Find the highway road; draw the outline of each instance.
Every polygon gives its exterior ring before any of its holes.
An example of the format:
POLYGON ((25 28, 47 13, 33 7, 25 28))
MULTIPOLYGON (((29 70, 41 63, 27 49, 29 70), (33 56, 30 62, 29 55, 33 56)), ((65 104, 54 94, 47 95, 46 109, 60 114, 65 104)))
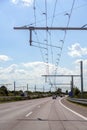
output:
POLYGON ((37 99, 25 101, 21 101, 9 103, 0 104, 0 130, 87 130, 87 107, 84 107, 78 106, 74 104, 67 102, 66 100, 59 97, 56 99, 52 99, 50 96, 49 98, 37 99))

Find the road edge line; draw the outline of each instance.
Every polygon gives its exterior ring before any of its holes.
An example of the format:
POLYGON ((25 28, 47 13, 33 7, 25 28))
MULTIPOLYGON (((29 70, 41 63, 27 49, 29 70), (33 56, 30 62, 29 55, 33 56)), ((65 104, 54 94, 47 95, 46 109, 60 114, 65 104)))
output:
POLYGON ((73 113, 78 116, 85 120, 87 120, 87 117, 84 116, 80 114, 69 108, 64 105, 64 104, 60 101, 64 98, 60 99, 59 100, 60 105, 61 105, 65 108, 73 113))

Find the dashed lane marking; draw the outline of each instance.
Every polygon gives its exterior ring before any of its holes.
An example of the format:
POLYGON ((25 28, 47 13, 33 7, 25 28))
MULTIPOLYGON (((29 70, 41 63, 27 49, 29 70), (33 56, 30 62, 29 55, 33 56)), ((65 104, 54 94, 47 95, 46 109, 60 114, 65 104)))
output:
POLYGON ((29 112, 26 116, 26 117, 30 116, 33 112, 29 112))

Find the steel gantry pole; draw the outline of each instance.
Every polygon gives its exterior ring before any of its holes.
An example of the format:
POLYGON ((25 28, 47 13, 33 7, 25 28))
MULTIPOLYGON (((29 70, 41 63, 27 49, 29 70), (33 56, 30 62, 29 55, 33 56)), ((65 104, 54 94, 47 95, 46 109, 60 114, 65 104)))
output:
POLYGON ((81 97, 83 94, 83 62, 81 60, 80 64, 81 74, 81 97))
POLYGON ((15 90, 16 92, 16 82, 14 80, 14 97, 16 95, 15 90))
POLYGON ((73 74, 71 77, 71 87, 72 97, 74 96, 73 93, 74 95, 73 90, 74 86, 73 79, 73 74))

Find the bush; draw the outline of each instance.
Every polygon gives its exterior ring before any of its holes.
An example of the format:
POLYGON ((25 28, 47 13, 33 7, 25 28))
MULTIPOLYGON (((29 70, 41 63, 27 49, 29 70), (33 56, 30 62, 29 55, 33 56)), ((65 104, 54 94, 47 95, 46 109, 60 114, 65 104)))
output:
POLYGON ((5 86, 1 86, 0 89, 0 95, 3 96, 8 96, 8 91, 6 87, 5 86))

